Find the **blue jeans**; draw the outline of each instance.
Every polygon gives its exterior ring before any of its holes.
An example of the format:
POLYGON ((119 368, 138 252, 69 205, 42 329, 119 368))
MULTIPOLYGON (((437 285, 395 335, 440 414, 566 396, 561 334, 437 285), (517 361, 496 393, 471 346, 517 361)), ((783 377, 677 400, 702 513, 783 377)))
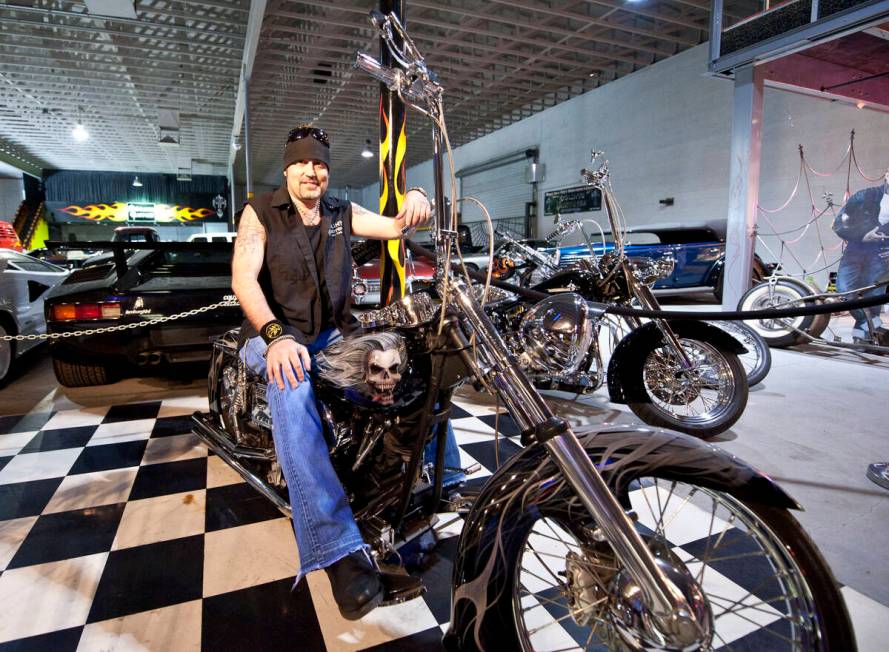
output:
MULTIPOLYGON (((870 285, 882 274, 889 270, 889 247, 878 244, 852 242, 848 244, 839 264, 836 284, 838 292, 845 292, 870 285)), ((882 305, 849 311, 855 319, 853 336, 863 338, 868 336, 868 320, 876 329, 882 325, 880 317, 882 305)), ((885 292, 881 287, 864 293, 864 296, 875 296, 885 292)))
MULTIPOLYGON (((301 382, 293 390, 285 380, 285 389, 281 391, 275 383, 269 383, 267 395, 272 421, 272 431, 279 463, 288 486, 294 528, 299 556, 298 582, 306 573, 326 567, 353 552, 367 548, 361 536, 342 486, 331 464, 311 382, 301 382)), ((265 343, 259 336, 246 341, 241 353, 242 359, 254 373, 266 377, 265 343)), ((315 342, 307 347, 312 357, 329 345, 342 339, 338 330, 331 329, 321 333, 315 342)), ((448 422, 445 466, 460 467, 460 459, 452 427, 448 422)), ((454 483, 463 479, 463 473, 450 473, 445 483, 454 483)), ((433 440, 425 452, 433 461, 436 448, 433 440)))

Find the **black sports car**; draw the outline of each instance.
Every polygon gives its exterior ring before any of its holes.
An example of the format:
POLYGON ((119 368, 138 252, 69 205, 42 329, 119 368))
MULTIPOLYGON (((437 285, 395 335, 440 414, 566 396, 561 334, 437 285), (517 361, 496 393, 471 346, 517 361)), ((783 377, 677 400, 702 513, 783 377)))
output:
MULTIPOLYGON (((227 243, 88 243, 91 249, 111 249, 114 254, 112 261, 76 271, 48 295, 44 303, 48 333, 60 333, 148 322, 217 303, 227 299, 232 300, 230 264, 233 244, 227 243)), ((242 314, 239 306, 229 306, 174 320, 105 333, 60 338, 51 342, 50 349, 55 373, 60 384, 71 387, 103 384, 166 364, 209 360, 212 339, 242 322, 242 314)))

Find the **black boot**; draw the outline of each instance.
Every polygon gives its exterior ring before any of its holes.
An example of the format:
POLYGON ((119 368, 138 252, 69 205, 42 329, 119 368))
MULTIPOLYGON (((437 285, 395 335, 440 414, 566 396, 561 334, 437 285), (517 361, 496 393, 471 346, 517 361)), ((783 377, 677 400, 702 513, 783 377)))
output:
POLYGON ((364 551, 357 551, 339 560, 325 569, 331 584, 333 595, 342 616, 348 620, 358 620, 381 604, 384 597, 384 588, 380 581, 379 574, 364 551))

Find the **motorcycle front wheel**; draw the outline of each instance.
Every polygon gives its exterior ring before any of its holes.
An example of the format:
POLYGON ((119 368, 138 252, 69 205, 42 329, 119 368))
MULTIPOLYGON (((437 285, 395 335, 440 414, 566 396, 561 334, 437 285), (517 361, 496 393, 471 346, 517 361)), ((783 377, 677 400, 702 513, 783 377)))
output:
MULTIPOLYGON (((787 510, 742 501, 726 493, 686 483, 646 476, 631 483, 626 494, 637 529, 674 582, 703 599, 703 636, 696 650, 854 651, 855 641, 842 598, 830 571, 814 544, 787 510)), ((548 500, 528 508, 524 519, 500 538, 506 567, 514 569, 492 607, 501 614, 502 631, 479 632, 484 640, 500 640, 503 649, 542 652, 661 649, 645 625, 646 614, 639 610, 638 589, 592 523, 578 523, 578 511, 567 501, 548 500)))
POLYGON ((647 424, 675 429, 697 437, 707 438, 725 431, 739 419, 747 404, 748 388, 745 371, 736 354, 701 340, 689 338, 679 338, 683 349, 693 366, 685 370, 679 357, 668 344, 660 340, 648 340, 643 346, 649 347, 640 356, 641 363, 633 373, 633 381, 643 388, 648 401, 628 401, 629 408, 647 424))

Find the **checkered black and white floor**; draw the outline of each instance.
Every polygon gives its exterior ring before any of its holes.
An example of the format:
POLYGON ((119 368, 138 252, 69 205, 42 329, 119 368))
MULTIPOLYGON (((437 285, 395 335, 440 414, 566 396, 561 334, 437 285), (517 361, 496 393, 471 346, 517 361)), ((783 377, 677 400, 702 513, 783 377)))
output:
MULTIPOLYGON (((439 544, 423 577, 428 591, 422 599, 374 611, 358 623, 339 618, 324 573, 313 573, 292 593, 296 553, 290 522, 191 435, 190 414, 207 408, 205 397, 189 396, 155 401, 0 417, 0 650, 55 651, 214 650, 439 650, 441 634, 449 619, 450 577, 461 521, 453 514, 442 514, 438 528, 439 544)), ((482 465, 470 481, 481 484, 497 465, 494 444, 495 408, 463 398, 454 410, 454 424, 464 463, 482 465)), ((720 634, 734 649, 768 650, 769 637, 761 634, 778 616, 764 610, 758 619, 727 621, 720 634)), ((746 594, 743 564, 728 565, 710 574, 725 596, 746 594)), ((688 520, 676 545, 690 552, 704 539, 707 513, 688 520)), ((497 425, 505 436, 498 453, 503 459, 519 448, 513 423, 502 415, 497 425)), ((569 646, 575 643, 570 627, 554 626, 548 636, 569 646)), ((544 599, 543 587, 524 602, 544 599)))

